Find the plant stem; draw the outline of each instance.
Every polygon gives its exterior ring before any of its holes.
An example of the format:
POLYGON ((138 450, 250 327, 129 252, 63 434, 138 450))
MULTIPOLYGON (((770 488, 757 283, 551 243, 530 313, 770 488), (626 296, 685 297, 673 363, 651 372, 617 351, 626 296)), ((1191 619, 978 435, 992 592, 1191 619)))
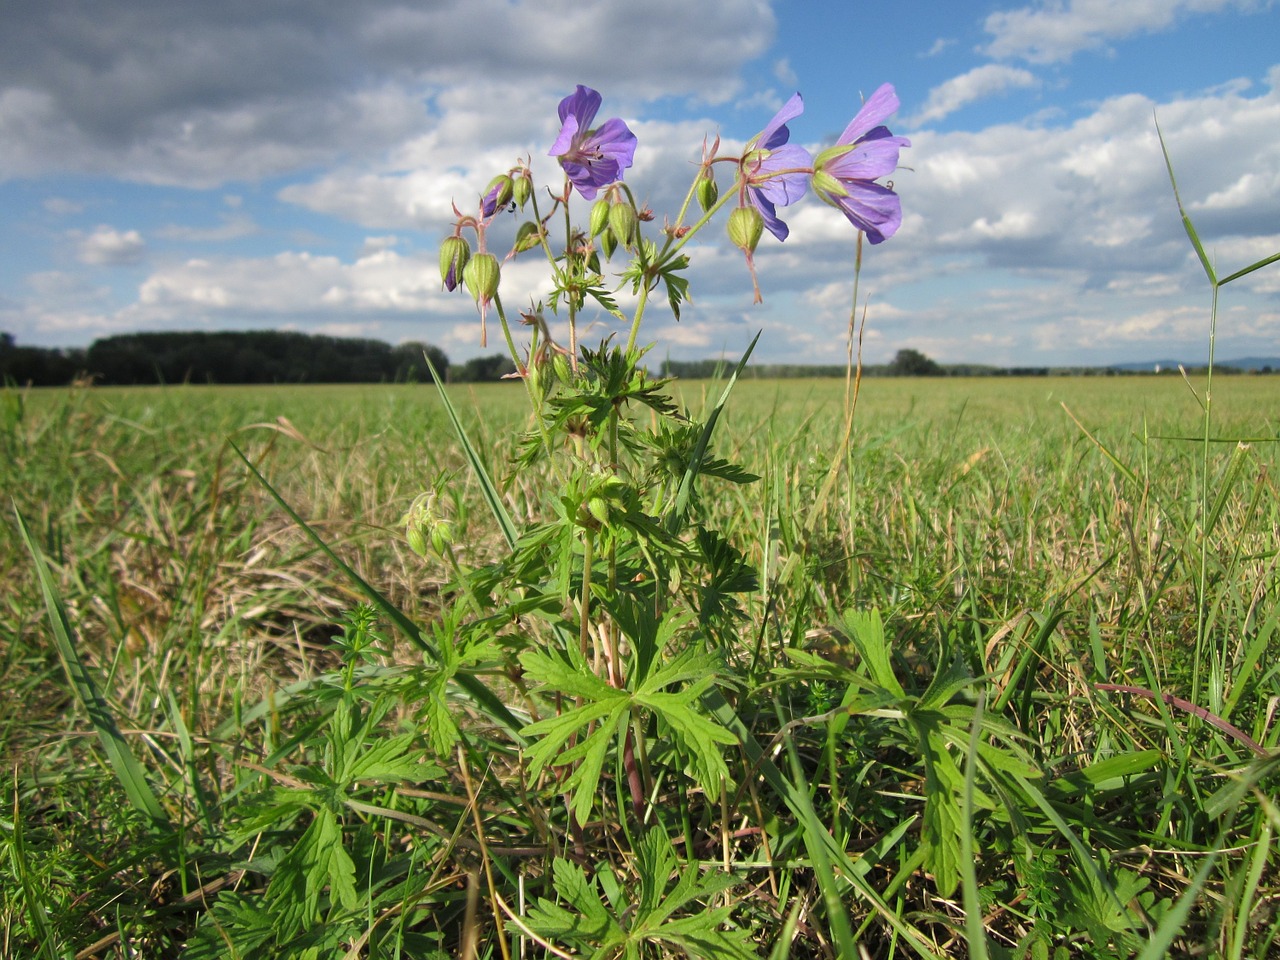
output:
MULTIPOLYGON (((1210 531, 1208 527, 1210 515, 1210 458, 1212 442, 1212 379, 1215 355, 1216 327, 1220 284, 1211 276, 1212 286, 1211 313, 1206 384, 1203 406, 1204 422, 1202 449, 1200 503, 1200 529, 1196 642, 1196 650, 1193 664, 1192 701, 1200 703, 1201 666, 1207 639, 1207 592, 1210 531)), ((1221 709, 1221 684, 1212 696, 1215 707, 1221 709)), ((1221 669, 1215 664, 1213 675, 1221 679, 1221 669)))

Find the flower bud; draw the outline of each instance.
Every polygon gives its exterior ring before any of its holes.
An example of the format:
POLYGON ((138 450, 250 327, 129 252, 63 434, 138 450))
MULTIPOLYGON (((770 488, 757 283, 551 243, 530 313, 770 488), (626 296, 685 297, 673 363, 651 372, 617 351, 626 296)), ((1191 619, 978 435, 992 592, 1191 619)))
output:
POLYGON ((406 538, 412 550, 423 558, 430 552, 443 556, 448 552, 455 539, 453 521, 441 514, 439 498, 435 492, 419 494, 401 521, 406 526, 406 538))
POLYGON ((495 177, 491 180, 482 201, 482 212, 485 217, 491 216, 496 212, 506 207, 511 201, 513 193, 513 182, 510 175, 504 174, 495 177))
POLYGON ((532 181, 528 170, 521 169, 513 179, 512 190, 512 198, 518 206, 522 209, 532 194, 532 181))
POLYGON ((498 289, 500 278, 500 267, 496 257, 487 253, 480 253, 468 260, 463 271, 463 279, 467 288, 477 302, 486 304, 492 300, 498 289))
POLYGON ((731 212, 727 227, 728 236, 733 244, 748 253, 753 253, 757 246, 764 228, 763 217, 755 207, 738 207, 731 212))
POLYGON ((600 234, 608 224, 611 204, 607 198, 601 198, 594 203, 591 209, 589 221, 590 236, 594 238, 600 234))
POLYGON ((558 380, 565 385, 572 383, 572 374, 569 362, 567 358, 564 354, 558 352, 553 355, 552 362, 553 369, 558 380))
POLYGON ((608 525, 610 511, 608 501, 602 497, 596 496, 588 498, 587 505, 588 512, 602 525, 608 525))
POLYGON ((470 257, 470 247, 466 240, 459 236, 450 236, 441 245, 439 260, 442 282, 447 290, 452 291, 456 289, 461 281, 463 272, 470 257))
POLYGON ((532 221, 526 221, 518 228, 513 249, 518 253, 526 252, 538 246, 542 240, 539 225, 532 221))
POLYGON ((718 198, 718 186, 709 167, 699 177, 695 187, 696 197, 700 207, 705 214, 714 206, 718 198))
MULTIPOLYGON (((606 259, 611 258, 617 246, 616 240, 611 230, 605 230, 600 236, 600 240, 601 248, 605 255, 606 259)), ((597 270, 598 273, 598 268, 592 268, 597 270)))
POLYGON ((620 202, 612 205, 608 212, 609 229, 618 244, 625 248, 629 247, 634 239, 637 228, 638 220, 634 207, 630 203, 620 202))

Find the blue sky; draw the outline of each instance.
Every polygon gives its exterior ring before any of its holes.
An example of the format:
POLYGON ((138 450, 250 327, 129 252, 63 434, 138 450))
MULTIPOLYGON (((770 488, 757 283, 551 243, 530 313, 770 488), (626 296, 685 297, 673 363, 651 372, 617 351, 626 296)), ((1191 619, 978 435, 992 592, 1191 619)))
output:
MULTIPOLYGON (((907 346, 949 363, 1064 364, 1203 358, 1208 340, 1208 287, 1178 221, 1154 128, 1160 120, 1191 215, 1224 271, 1280 251, 1280 8, 1274 0, 1053 0, 1010 2, 861 4, 856 2, 631 0, 322 0, 304 5, 101 0, 91 10, 73 0, 8 0, 0 40, 0 328, 25 345, 84 346, 97 337, 138 330, 275 328, 436 343, 457 360, 482 352, 470 298, 440 290, 435 253, 450 227, 452 199, 470 205, 491 176, 528 154, 539 177, 558 176, 545 152, 557 133, 556 102, 582 82, 603 92, 602 117, 623 116, 641 140, 627 183, 659 214, 675 211, 707 134, 739 146, 797 89, 806 101, 791 138, 815 150, 832 141, 880 83, 893 82, 903 103, 890 128, 913 141, 895 178, 905 217, 897 237, 866 251, 861 290, 868 303, 864 359, 880 363, 907 346)), ((853 231, 839 214, 810 197, 782 213, 793 233, 784 245, 766 236, 756 258, 765 303, 755 306, 742 257, 714 229, 693 248, 693 302, 679 323, 653 312, 645 337, 676 358, 736 355, 759 329, 762 359, 837 364, 845 356, 853 231)), ((1270 267, 1226 289, 1220 308, 1217 356, 1280 355, 1280 268, 1270 267)), ((537 261, 520 257, 504 268, 504 302, 519 306, 546 293, 537 261)))

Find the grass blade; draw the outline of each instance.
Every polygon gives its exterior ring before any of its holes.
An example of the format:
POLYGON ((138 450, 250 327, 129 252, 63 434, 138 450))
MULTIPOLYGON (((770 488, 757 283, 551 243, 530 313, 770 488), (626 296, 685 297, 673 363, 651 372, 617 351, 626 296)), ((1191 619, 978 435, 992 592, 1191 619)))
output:
MULTIPOLYGON (((847 911, 841 899, 825 844, 822 839, 823 834, 830 836, 819 820, 810 800, 808 786, 794 741, 790 733, 785 733, 784 740, 792 772, 793 795, 799 808, 797 812, 802 822, 806 845, 823 899, 831 934, 839 956, 852 957, 857 953, 847 911)), ((783 723, 780 709, 778 722, 783 723)))
POLYGON ((919 934, 890 909, 878 892, 865 880, 868 871, 864 864, 852 862, 848 854, 821 823, 811 822, 805 815, 805 809, 812 811, 812 806, 805 791, 799 789, 786 778, 717 687, 713 685, 701 698, 709 714, 739 738, 739 745, 752 770, 757 771, 795 815, 806 822, 807 828, 801 833, 812 860, 824 859, 843 874, 853 887, 921 957, 937 960, 942 959, 919 934), (812 849, 820 844, 824 850, 815 856, 812 849))
POLYGON ((168 817, 146 778, 143 768, 132 752, 120 731, 110 708, 77 650, 72 636, 73 632, 55 582, 46 561, 32 537, 26 522, 15 503, 14 510, 22 537, 33 560, 48 614, 56 650, 75 694, 85 709, 114 772, 134 808, 148 817, 153 824, 168 830, 173 828, 168 817))
POLYGON ((1233 273, 1219 281, 1219 287, 1249 274, 1261 268, 1276 262, 1280 260, 1280 252, 1278 252, 1241 269, 1233 273))
POLYGON ((470 440, 445 389, 443 382, 429 357, 423 354, 439 396, 474 474, 480 486, 482 495, 498 523, 508 547, 514 548, 518 538, 516 528, 502 500, 501 495, 493 483, 477 450, 470 440))
POLYGON ((1214 850, 1206 856, 1203 863, 1188 886, 1179 897, 1172 908, 1162 918, 1153 935, 1137 960, 1162 960, 1170 955, 1169 949, 1173 941, 1187 921, 1190 911, 1216 863, 1220 850, 1214 850))
POLYGON ((672 510, 666 519, 667 531, 673 534, 679 530, 692 497, 693 487, 702 465, 710 439, 720 414, 726 404, 739 376, 744 369, 762 333, 758 332, 749 345, 735 367, 716 405, 713 409, 704 426, 688 466, 679 486, 672 510))
POLYGON ((1170 156, 1157 120, 1156 127, 1171 184, 1184 229, 1187 234, 1211 284, 1215 287, 1220 285, 1215 270, 1208 257, 1181 200, 1170 156))

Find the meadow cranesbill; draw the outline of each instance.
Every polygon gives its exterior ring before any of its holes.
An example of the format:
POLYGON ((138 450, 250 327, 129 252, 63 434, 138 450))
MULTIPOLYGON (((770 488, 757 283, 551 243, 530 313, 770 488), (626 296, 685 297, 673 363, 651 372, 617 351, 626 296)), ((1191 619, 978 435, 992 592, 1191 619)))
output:
POLYGON ((622 179, 623 171, 632 165, 637 139, 621 118, 611 118, 598 128, 592 130, 591 125, 602 102, 602 96, 596 91, 579 83, 575 92, 561 101, 558 110, 562 128, 548 155, 557 157, 568 178, 584 199, 594 200, 598 189, 622 179))
POLYGON ((789 142, 790 132, 786 124, 803 112, 803 99, 797 92, 748 145, 740 161, 743 186, 750 201, 762 215, 765 227, 779 240, 785 240, 789 234, 788 226, 776 215, 776 206, 787 206, 799 200, 806 192, 811 171, 812 159, 808 151, 789 142))
POLYGON ((866 102, 833 147, 821 152, 814 161, 813 189, 820 198, 841 210, 853 225, 865 233, 872 244, 877 244, 894 235, 902 220, 900 200, 892 188, 874 181, 893 172, 898 164, 900 149, 911 146, 907 138, 893 135, 883 123, 899 106, 898 98, 891 84, 884 84, 866 102))

